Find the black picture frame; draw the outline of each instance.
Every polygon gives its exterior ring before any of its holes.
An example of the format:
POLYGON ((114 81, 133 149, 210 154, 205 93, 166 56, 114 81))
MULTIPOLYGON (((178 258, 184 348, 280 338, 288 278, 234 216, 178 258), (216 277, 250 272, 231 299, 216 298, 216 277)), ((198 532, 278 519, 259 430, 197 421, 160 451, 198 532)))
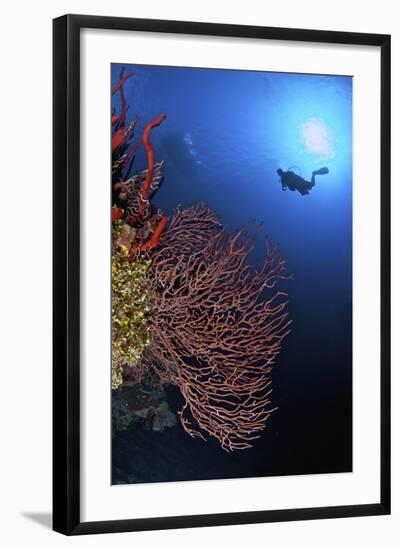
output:
POLYGON ((54 309, 53 328, 53 530, 68 535, 179 528, 379 515, 390 514, 390 35, 356 33, 188 22, 77 15, 66 15, 53 20, 53 90, 54 94, 53 121, 54 156, 53 161, 53 220, 53 275, 54 279, 53 302, 54 309), (266 39, 352 45, 377 46, 381 52, 381 180, 380 184, 381 202, 381 268, 381 366, 381 424, 380 472, 381 494, 379 502, 369 504, 228 513, 91 522, 81 522, 80 517, 80 31, 84 28, 216 36, 225 37, 266 39))

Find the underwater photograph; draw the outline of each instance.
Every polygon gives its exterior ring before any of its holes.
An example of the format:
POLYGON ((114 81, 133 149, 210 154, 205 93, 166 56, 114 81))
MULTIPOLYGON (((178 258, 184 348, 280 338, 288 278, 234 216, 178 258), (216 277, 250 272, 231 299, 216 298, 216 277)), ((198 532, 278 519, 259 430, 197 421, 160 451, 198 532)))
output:
POLYGON ((111 318, 112 361, 110 378, 112 431, 112 484, 128 484, 352 472, 352 76, 161 66, 112 63, 110 87, 111 117, 111 318))

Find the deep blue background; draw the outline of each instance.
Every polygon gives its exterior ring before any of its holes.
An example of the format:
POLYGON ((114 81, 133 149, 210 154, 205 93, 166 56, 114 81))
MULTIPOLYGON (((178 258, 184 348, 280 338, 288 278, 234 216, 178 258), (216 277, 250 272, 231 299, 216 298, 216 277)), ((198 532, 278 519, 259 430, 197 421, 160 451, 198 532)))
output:
MULTIPOLYGON (((352 271, 352 77, 126 65, 136 74, 124 86, 129 107, 128 120, 139 114, 138 137, 147 123, 164 111, 168 118, 150 134, 157 160, 165 159, 166 165, 165 179, 152 203, 169 215, 177 203, 187 206, 199 201, 206 202, 230 228, 237 228, 250 219, 264 222, 264 232, 288 259, 288 267, 295 279, 283 285, 289 293, 292 328, 273 371, 273 403, 280 409, 271 416, 263 436, 252 450, 227 454, 213 440, 206 443, 192 439, 178 426, 159 434, 137 430, 120 434, 114 441, 113 453, 114 481, 153 481, 348 471, 352 469, 352 379, 351 375, 352 271), (308 196, 281 189, 276 171, 279 166, 285 170, 291 167, 308 180, 312 171, 323 166, 329 166, 330 174, 317 178, 315 187, 308 196), (301 139, 302 124, 309 120, 325 125, 330 136, 332 149, 328 155, 308 151, 301 139)), ((143 146, 135 159, 133 171, 147 168, 143 146)), ((181 404, 179 392, 171 388, 168 395, 172 409, 181 404)), ((118 83, 121 64, 112 65, 112 84, 118 83)), ((261 237, 253 260, 260 263, 264 250, 261 237)), ((113 105, 119 113, 119 94, 114 94, 113 105)))

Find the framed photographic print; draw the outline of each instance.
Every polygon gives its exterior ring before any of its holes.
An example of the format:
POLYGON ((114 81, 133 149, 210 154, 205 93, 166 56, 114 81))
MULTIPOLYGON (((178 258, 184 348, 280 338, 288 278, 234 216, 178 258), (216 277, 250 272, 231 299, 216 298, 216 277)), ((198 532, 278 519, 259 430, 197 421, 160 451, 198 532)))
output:
POLYGON ((67 535, 386 514, 390 513, 390 36, 381 35, 199 23, 69 15, 54 20, 54 529, 67 535))

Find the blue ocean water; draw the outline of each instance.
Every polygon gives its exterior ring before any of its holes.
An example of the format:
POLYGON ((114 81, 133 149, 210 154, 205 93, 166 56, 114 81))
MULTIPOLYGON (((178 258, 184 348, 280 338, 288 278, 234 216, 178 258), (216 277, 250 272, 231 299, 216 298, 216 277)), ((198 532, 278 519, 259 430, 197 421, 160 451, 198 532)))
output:
MULTIPOLYGON (((142 475, 142 480, 190 479, 347 471, 352 468, 352 193, 352 80, 350 76, 315 75, 113 64, 111 80, 117 83, 122 66, 136 74, 123 85, 128 104, 128 120, 139 114, 138 137, 147 123, 163 112, 168 117, 151 135, 157 160, 165 160, 165 178, 152 203, 169 215, 178 203, 187 206, 202 201, 212 208, 231 230, 251 220, 263 223, 263 234, 280 248, 295 279, 282 284, 289 294, 289 308, 293 326, 273 371, 273 403, 280 408, 271 418, 260 442, 254 450, 228 455, 220 450, 217 442, 204 443, 191 440, 184 432, 178 435, 158 434, 162 445, 169 445, 168 437, 175 437, 187 461, 195 453, 199 467, 186 472, 184 459, 176 469, 163 465, 163 475, 142 475), (276 169, 291 170, 310 181, 312 171, 324 166, 329 167, 329 174, 317 176, 315 186, 306 197, 296 191, 282 190, 276 169)), ((146 156, 142 146, 136 155, 132 173, 147 168, 146 156)), ((129 445, 128 441, 116 441, 115 456, 129 469, 121 449, 129 445)), ((265 245, 261 238, 253 256, 254 263, 261 263, 265 245)), ((146 453, 146 443, 154 450, 153 434, 148 434, 137 453, 146 453)), ((114 94, 113 107, 119 112, 119 94, 114 94)), ((180 399, 171 393, 171 401, 180 399)))

